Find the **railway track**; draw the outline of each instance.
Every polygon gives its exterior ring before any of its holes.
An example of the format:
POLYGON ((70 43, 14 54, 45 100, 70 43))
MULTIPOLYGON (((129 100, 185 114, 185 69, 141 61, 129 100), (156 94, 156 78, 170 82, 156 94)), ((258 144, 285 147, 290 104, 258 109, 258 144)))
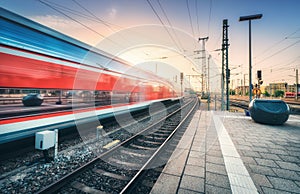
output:
MULTIPOLYGON (((150 167, 158 157, 159 153, 169 144, 171 139, 175 134, 178 129, 182 126, 189 116, 197 106, 198 103, 196 99, 187 105, 168 115, 164 118, 124 141, 115 146, 79 168, 47 187, 42 189, 39 193, 47 193, 86 192, 101 193, 105 192, 112 193, 127 193, 133 190, 137 182, 141 181, 141 177, 145 172, 154 166, 150 167), (183 112, 187 112, 185 117, 181 119, 183 112)), ((155 167, 161 168, 160 165, 155 167)), ((115 140, 112 142, 116 142, 119 140, 115 140)))

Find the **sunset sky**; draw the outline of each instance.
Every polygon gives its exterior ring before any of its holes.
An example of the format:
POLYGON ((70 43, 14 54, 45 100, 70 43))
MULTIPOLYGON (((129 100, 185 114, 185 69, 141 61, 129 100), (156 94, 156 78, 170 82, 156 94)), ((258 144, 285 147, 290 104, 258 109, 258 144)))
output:
MULTIPOLYGON (((183 72, 187 75, 201 73, 202 60, 197 59, 202 54, 195 54, 195 50, 201 50, 203 45, 198 42, 199 37, 210 37, 206 43, 207 57, 209 53, 212 57, 210 64, 211 86, 218 90, 219 86, 221 63, 221 56, 220 51, 213 51, 221 48, 222 40, 222 19, 228 19, 229 29, 229 66, 232 70, 232 85, 239 85, 245 74, 248 74, 248 22, 238 22, 240 16, 256 14, 263 14, 263 19, 252 21, 253 75, 253 81, 257 70, 262 70, 264 85, 273 82, 287 82, 291 84, 295 84, 295 69, 300 67, 300 1, 296 0, 165 0, 24 0, 0 0, 0 6, 11 11, 55 29, 81 41, 128 60, 135 65, 146 66, 149 70, 174 81, 176 72, 183 72), (174 69, 168 72, 168 68, 174 69)), ((191 83, 199 86, 199 80, 192 77, 191 83)), ((246 84, 248 80, 248 75, 246 75, 246 84)))

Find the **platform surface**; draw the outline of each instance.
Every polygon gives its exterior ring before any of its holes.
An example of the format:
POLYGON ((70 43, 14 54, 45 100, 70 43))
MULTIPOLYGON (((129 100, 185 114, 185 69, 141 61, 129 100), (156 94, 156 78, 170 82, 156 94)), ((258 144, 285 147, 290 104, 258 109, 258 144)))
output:
POLYGON ((198 110, 181 140, 154 186, 151 193, 250 193, 300 193, 300 116, 291 115, 289 119, 284 125, 276 126, 259 124, 254 122, 251 118, 241 113, 222 112, 198 110))

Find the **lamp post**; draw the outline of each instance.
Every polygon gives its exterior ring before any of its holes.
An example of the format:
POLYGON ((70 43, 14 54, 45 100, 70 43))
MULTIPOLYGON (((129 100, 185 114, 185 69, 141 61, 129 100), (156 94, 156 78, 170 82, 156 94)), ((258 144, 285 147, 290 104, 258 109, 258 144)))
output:
POLYGON ((239 19, 239 21, 249 21, 249 99, 250 103, 252 99, 252 60, 251 43, 251 20, 260 19, 261 19, 263 15, 261 14, 257 14, 255 15, 241 16, 239 19))

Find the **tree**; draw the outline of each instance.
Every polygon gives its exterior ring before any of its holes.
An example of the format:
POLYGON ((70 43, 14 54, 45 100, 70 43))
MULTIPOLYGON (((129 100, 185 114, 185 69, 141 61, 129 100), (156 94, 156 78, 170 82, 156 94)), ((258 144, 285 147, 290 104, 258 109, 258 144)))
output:
POLYGON ((284 91, 280 90, 276 90, 275 93, 275 97, 283 97, 284 95, 284 91))
POLYGON ((266 91, 263 93, 265 97, 270 97, 270 93, 269 95, 268 91, 266 91))

